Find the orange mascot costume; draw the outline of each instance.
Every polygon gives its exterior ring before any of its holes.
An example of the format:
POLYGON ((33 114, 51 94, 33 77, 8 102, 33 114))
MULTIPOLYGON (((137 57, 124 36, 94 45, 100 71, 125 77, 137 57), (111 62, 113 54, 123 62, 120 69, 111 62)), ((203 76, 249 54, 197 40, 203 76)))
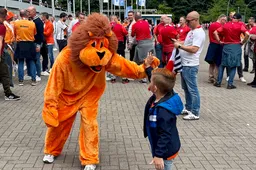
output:
MULTIPOLYGON (((45 91, 44 97, 43 119, 47 126, 47 130, 45 140, 45 155, 43 161, 46 163, 52 163, 55 157, 60 154, 67 139, 70 133, 72 125, 78 111, 81 113, 81 120, 79 140, 80 152, 80 158, 81 164, 85 166, 85 170, 94 170, 99 162, 99 146, 98 148, 99 141, 97 117, 99 100, 105 89, 106 84, 105 75, 106 71, 118 76, 139 79, 146 77, 144 64, 138 65, 134 62, 129 61, 120 56, 116 53, 118 42, 116 36, 111 32, 111 28, 107 16, 94 13, 87 18, 86 22, 80 25, 72 34, 69 40, 68 45, 58 56, 52 69, 45 91)), ((155 58, 150 66, 154 67, 158 66, 159 60, 155 58)))

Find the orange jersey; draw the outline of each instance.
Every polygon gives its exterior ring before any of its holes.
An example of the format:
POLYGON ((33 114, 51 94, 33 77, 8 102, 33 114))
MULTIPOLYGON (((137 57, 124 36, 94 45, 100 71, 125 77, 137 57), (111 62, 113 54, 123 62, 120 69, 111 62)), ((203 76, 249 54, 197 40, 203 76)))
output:
POLYGON ((33 21, 25 20, 19 20, 14 23, 14 33, 16 37, 16 41, 18 42, 23 41, 33 41, 35 40, 34 37, 36 34, 36 27, 34 22, 33 21))
POLYGON ((6 44, 12 44, 15 40, 13 26, 5 21, 4 24, 6 28, 6 32, 5 41, 6 44))
POLYGON ((44 36, 47 44, 54 44, 54 36, 53 38, 54 28, 52 22, 48 20, 48 22, 47 20, 44 24, 44 36))

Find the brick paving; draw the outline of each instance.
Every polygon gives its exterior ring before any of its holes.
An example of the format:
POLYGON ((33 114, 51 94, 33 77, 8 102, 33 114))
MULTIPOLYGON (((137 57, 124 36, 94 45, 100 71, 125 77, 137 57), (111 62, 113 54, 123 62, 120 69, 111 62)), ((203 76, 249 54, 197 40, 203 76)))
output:
MULTIPOLYGON (((199 77, 199 87, 201 95, 201 116, 199 121, 185 121, 179 116, 177 123, 181 139, 182 147, 179 154, 174 163, 174 169, 183 170, 256 170, 256 124, 256 107, 255 103, 256 99, 255 90, 240 82, 237 77, 235 83, 238 88, 234 90, 227 90, 224 80, 222 88, 216 88, 207 82, 208 74, 207 69, 207 65, 203 60, 204 53, 201 58, 201 63, 199 77)), ((66 144, 62 154, 57 158, 54 164, 48 165, 42 163, 43 153, 44 138, 46 127, 43 122, 41 116, 41 112, 43 105, 43 94, 45 86, 47 82, 47 77, 42 77, 42 81, 34 88, 27 81, 23 87, 16 85, 13 91, 23 97, 20 101, 4 101, 3 89, 0 92, 0 170, 77 170, 82 169, 78 156, 79 151, 78 138, 80 116, 78 115, 71 134, 66 144)), ((98 120, 100 127, 100 163, 97 170, 154 170, 153 166, 149 164, 151 157, 148 141, 143 138, 142 127, 144 105, 151 94, 147 90, 147 85, 134 81, 125 85, 120 82, 112 84, 108 81, 106 91, 101 100, 98 120)), ((180 78, 178 77, 175 89, 181 96, 184 102, 184 94, 180 86, 180 78)), ((247 80, 251 82, 253 75, 248 73, 244 73, 247 80)))

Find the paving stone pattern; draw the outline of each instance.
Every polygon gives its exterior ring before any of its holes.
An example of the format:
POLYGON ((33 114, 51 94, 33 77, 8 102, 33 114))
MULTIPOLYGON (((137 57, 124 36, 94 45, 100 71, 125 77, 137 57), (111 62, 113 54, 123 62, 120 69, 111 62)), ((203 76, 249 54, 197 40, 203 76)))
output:
MULTIPOLYGON (((208 75, 208 66, 203 60, 207 49, 205 48, 201 58, 201 64, 198 78, 201 97, 201 116, 199 121, 184 121, 180 115, 177 122, 182 145, 179 155, 175 160, 173 169, 181 170, 256 170, 256 115, 256 90, 240 82, 236 76, 235 83, 238 88, 234 90, 227 90, 225 80, 221 88, 217 88, 207 83, 208 75)), ((80 119, 80 115, 78 115, 69 138, 62 153, 56 160, 54 164, 42 164, 44 139, 46 127, 42 120, 41 115, 43 104, 43 95, 45 86, 47 82, 47 77, 42 77, 42 81, 36 86, 32 87, 29 81, 25 81, 24 87, 16 85, 13 91, 23 97, 20 101, 4 101, 4 97, 3 90, 0 91, 0 170, 77 170, 82 169, 78 158, 79 151, 78 138, 80 119)), ((147 85, 134 81, 128 84, 122 84, 121 81, 114 84, 107 83, 106 91, 101 100, 98 118, 100 135, 100 163, 96 170, 154 170, 153 166, 148 164, 152 160, 148 141, 143 136, 142 126, 143 122, 143 114, 145 103, 151 94, 147 89, 147 85)), ((184 102, 184 94, 180 84, 180 78, 178 75, 175 89, 181 96, 184 102)), ((244 73, 247 80, 251 82, 253 75, 249 73, 244 73)))

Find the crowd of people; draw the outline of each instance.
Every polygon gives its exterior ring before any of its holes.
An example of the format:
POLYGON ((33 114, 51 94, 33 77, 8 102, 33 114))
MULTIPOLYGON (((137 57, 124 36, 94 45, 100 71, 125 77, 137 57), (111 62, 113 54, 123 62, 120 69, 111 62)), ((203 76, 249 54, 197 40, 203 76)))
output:
MULTIPOLYGON (((151 25, 147 20, 143 19, 140 12, 128 11, 128 17, 122 24, 116 15, 110 16, 109 24, 118 41, 118 46, 117 53, 121 56, 125 58, 125 49, 129 50, 129 60, 133 61, 137 64, 147 64, 146 70, 150 83, 149 88, 154 94, 148 101, 145 112, 145 136, 149 136, 154 157, 153 162, 157 169, 171 170, 172 160, 175 158, 180 147, 180 143, 176 126, 176 115, 180 114, 184 114, 183 120, 198 120, 200 116, 200 97, 197 80, 198 78, 200 56, 205 44, 206 35, 203 27, 209 29, 209 36, 210 42, 205 60, 209 65, 209 82, 220 88, 225 68, 227 73, 227 89, 235 89, 233 82, 237 70, 241 82, 247 82, 243 76, 243 71, 248 71, 249 67, 249 58, 253 59, 253 68, 251 73, 255 73, 254 80, 248 85, 256 88, 255 58, 256 46, 254 42, 256 38, 255 18, 251 17, 246 25, 241 21, 242 17, 237 13, 231 13, 229 19, 223 14, 218 17, 217 21, 210 24, 200 25, 200 16, 198 12, 194 11, 190 12, 187 16, 181 16, 178 24, 174 24, 171 18, 166 15, 162 15, 159 24, 155 26, 151 25), (170 152, 163 154, 163 150, 159 149, 155 142, 160 135, 155 130, 156 116, 164 121, 172 119, 170 133, 175 133, 176 137, 173 141, 163 140, 166 144, 169 143, 175 144, 175 149, 170 150, 170 152), (185 107, 183 110, 183 105, 180 99, 173 90, 177 73, 181 74, 181 85, 185 95, 185 107), (159 69, 153 70, 148 62, 149 53, 155 55, 160 61, 159 69), (242 56, 242 47, 245 43, 244 50, 245 67, 243 69, 241 60, 242 56), (165 110, 173 113, 172 117, 166 117, 165 110), (158 105, 166 109, 166 110, 157 109, 158 105), (171 109, 166 103, 174 105, 171 109), (151 138, 152 133, 156 138, 151 138), (157 115, 152 109, 156 109, 157 115)), ((76 13, 75 18, 65 13, 61 13, 58 22, 45 11, 38 16, 34 6, 30 6, 29 8, 20 10, 18 19, 12 12, 0 8, 0 47, 1 51, 0 70, 0 79, 4 88, 5 100, 19 100, 20 96, 14 95, 9 87, 14 86, 13 79, 13 65, 18 64, 18 85, 23 86, 26 80, 31 80, 31 85, 35 87, 40 80, 41 82, 41 76, 49 76, 55 60, 53 51, 58 49, 60 53, 67 45, 68 39, 77 28, 86 21, 86 15, 82 13, 76 13), (23 74, 26 69, 27 75, 23 74)), ((54 161, 54 155, 45 155, 44 162, 51 163, 54 161)), ((105 78, 113 83, 117 81, 116 77, 111 74, 107 74, 105 78)), ((129 83, 129 78, 122 77, 122 84, 129 83)), ((160 126, 166 131, 168 131, 167 123, 160 126)), ((145 78, 139 81, 143 83, 149 82, 145 78)), ((92 47, 100 46, 100 44, 91 43, 92 47)))
POLYGON ((56 22, 54 17, 50 17, 48 13, 44 12, 38 15, 35 6, 31 6, 27 9, 23 9, 19 11, 19 16, 18 16, 12 12, 5 9, 1 9, 1 27, 2 47, 1 62, 3 67, 1 76, 1 83, 3 84, 5 92, 5 100, 19 100, 20 96, 13 94, 10 87, 14 87, 13 78, 13 74, 14 76, 17 69, 19 86, 23 86, 25 80, 31 80, 31 85, 36 87, 37 82, 41 81, 41 76, 49 76, 52 67, 54 63, 54 55, 53 51, 59 49, 59 53, 67 44, 67 39, 82 21, 85 20, 85 14, 81 13, 76 13, 76 19, 73 19, 72 15, 68 16, 65 12, 60 14, 60 19, 56 22), (27 70, 27 74, 23 74, 25 70, 27 70), (70 23, 68 25, 67 19, 70 23))

